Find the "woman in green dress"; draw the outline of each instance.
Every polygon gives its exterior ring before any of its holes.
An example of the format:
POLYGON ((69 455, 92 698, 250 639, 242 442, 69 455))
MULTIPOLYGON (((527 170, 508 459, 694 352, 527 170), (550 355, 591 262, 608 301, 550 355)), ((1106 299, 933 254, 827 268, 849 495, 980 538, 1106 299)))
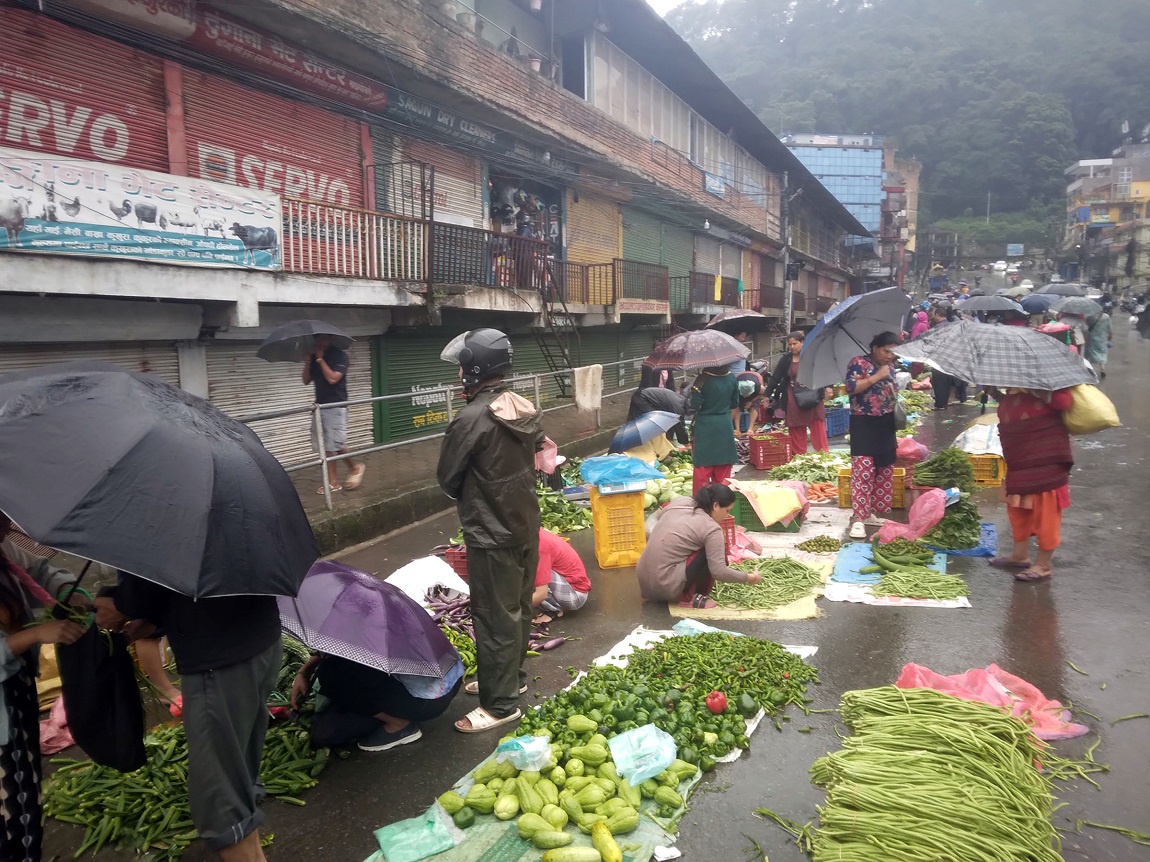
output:
POLYGON ((732 467, 738 460, 735 438, 739 413, 740 399, 736 377, 725 367, 704 369, 691 388, 691 405, 695 412, 692 430, 693 442, 693 494, 697 495, 701 488, 710 483, 721 484, 730 477, 732 467))

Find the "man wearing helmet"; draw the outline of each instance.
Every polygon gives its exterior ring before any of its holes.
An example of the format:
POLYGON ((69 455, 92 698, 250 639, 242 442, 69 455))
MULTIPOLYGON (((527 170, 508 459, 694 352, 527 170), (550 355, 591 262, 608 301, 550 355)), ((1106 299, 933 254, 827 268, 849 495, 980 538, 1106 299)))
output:
POLYGON ((442 445, 437 474, 440 488, 456 502, 467 549, 468 576, 477 650, 478 680, 465 686, 465 692, 479 695, 480 705, 454 725, 462 732, 478 732, 508 724, 522 717, 517 698, 526 690, 526 675, 522 668, 532 624, 532 598, 539 553, 540 514, 536 492, 535 455, 544 440, 536 406, 503 385, 503 378, 512 368, 513 349, 507 335, 495 329, 477 329, 461 334, 446 347, 441 358, 458 363, 467 403, 448 426, 442 445))

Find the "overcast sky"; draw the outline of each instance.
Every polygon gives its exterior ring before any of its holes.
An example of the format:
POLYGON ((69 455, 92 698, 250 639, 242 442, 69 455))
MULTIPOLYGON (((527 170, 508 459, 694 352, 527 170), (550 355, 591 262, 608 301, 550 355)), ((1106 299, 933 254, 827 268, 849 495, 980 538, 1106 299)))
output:
POLYGON ((662 15, 665 15, 670 9, 679 4, 682 0, 647 0, 648 3, 662 15))

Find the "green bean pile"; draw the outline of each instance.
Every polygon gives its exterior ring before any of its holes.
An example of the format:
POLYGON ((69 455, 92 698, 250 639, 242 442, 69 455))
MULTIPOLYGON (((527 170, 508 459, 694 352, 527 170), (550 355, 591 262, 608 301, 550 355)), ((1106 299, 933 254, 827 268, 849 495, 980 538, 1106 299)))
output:
MULTIPOLYGON (((197 836, 190 813, 187 783, 188 759, 186 735, 182 724, 156 729, 145 738, 146 762, 142 768, 127 774, 87 761, 55 757, 51 762, 60 768, 45 782, 44 807, 47 816, 86 828, 84 840, 75 856, 107 846, 119 846, 141 854, 151 849, 150 859, 159 862, 175 862, 197 836)), ((327 761, 328 749, 311 750, 306 723, 276 725, 268 731, 261 768, 261 779, 268 794, 291 804, 303 805, 296 795, 315 784, 327 761)))
POLYGON ((970 594, 965 582, 961 577, 940 573, 931 568, 886 571, 882 574, 878 583, 872 587, 872 594, 876 596, 894 596, 924 599, 953 600, 970 594))
POLYGON ((787 605, 810 594, 812 589, 822 583, 822 576, 807 566, 787 558, 742 561, 731 566, 737 570, 761 574, 762 580, 757 586, 745 583, 717 582, 712 592, 712 597, 718 604, 750 610, 770 610, 787 605))
POLYGON ((828 791, 813 840, 813 862, 921 862, 930 858, 977 862, 1060 862, 1059 839, 1051 821, 1053 806, 1050 779, 1036 769, 1046 750, 1022 722, 989 705, 962 700, 932 690, 885 687, 844 693, 840 713, 852 731, 841 750, 817 760, 811 769, 812 782, 828 791))

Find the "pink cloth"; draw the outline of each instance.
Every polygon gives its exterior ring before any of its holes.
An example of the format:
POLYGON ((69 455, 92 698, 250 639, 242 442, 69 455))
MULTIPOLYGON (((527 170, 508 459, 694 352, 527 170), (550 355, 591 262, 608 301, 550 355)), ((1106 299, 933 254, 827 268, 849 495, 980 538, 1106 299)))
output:
POLYGON ((40 721, 40 750, 43 755, 51 755, 75 745, 75 741, 68 727, 64 709, 64 703, 63 696, 58 696, 51 709, 48 718, 40 721))
POLYGON ((915 316, 916 321, 911 330, 910 334, 912 339, 916 338, 928 331, 930 327, 928 317, 925 311, 918 311, 915 316))
POLYGON ((1048 699, 1032 684, 1003 670, 993 663, 984 669, 971 669, 963 674, 944 676, 920 665, 910 663, 904 667, 895 685, 901 688, 928 688, 963 699, 984 703, 1001 708, 1028 725, 1039 739, 1052 740, 1077 737, 1089 732, 1088 727, 1070 722, 1070 713, 1060 702, 1048 699))
POLYGON ((735 541, 728 553, 728 564, 730 565, 747 559, 758 558, 758 555, 750 550, 749 547, 751 540, 746 530, 739 525, 736 529, 735 541))

